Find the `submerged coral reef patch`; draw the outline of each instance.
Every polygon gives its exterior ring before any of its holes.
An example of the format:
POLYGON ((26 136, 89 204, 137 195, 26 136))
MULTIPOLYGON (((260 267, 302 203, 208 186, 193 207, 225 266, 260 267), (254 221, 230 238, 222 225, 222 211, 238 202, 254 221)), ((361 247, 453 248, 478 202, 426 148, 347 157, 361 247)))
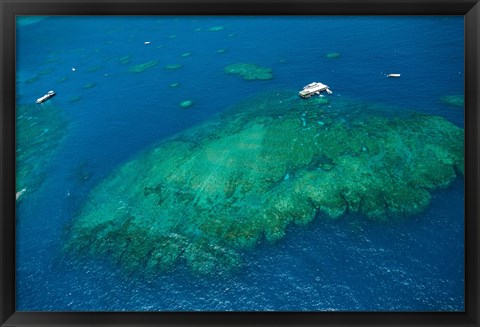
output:
MULTIPOLYGON (((153 60, 140 64, 135 65, 129 68, 129 72, 135 73, 139 73, 144 71, 157 65, 158 63, 158 61, 156 60, 153 60)), ((128 60, 130 60, 129 58, 128 60)))
POLYGON ((270 68, 257 66, 257 65, 249 63, 236 63, 228 66, 224 68, 224 72, 227 74, 239 75, 241 77, 246 80, 268 80, 273 78, 272 69, 270 68))
POLYGON ((95 87, 97 85, 94 83, 87 83, 83 85, 83 89, 90 89, 95 87))
POLYGON ((325 56, 326 58, 331 59, 336 59, 340 57, 341 55, 341 54, 337 52, 333 52, 331 53, 327 53, 325 56))
POLYGON ((79 215, 74 221, 66 251, 79 255, 109 257, 128 270, 155 275, 173 267, 178 262, 186 263, 193 271, 203 274, 224 273, 242 265, 242 252, 264 242, 275 242, 283 237, 289 224, 307 224, 313 219, 336 219, 348 211, 357 212, 367 218, 381 220, 420 213, 429 204, 432 190, 446 187, 464 170, 463 129, 438 116, 415 114, 393 117, 388 114, 401 112, 398 108, 383 114, 377 110, 380 106, 335 99, 329 102, 299 99, 295 92, 274 92, 265 94, 245 102, 223 115, 173 137, 122 166, 94 189, 79 215))
POLYGON ((60 110, 49 102, 41 105, 18 105, 16 108, 16 188, 17 200, 21 200, 25 195, 40 188, 46 176, 46 168, 52 159, 63 140, 67 129, 67 122, 63 117, 60 110), (45 105, 49 107, 40 107, 45 105))
POLYGON ((213 32, 217 31, 221 31, 225 29, 225 27, 223 26, 213 26, 215 27, 210 27, 208 30, 213 32))
POLYGON ((168 64, 170 65, 166 65, 165 68, 169 70, 174 70, 182 68, 184 66, 181 64, 168 64))
POLYGON ((451 106, 463 108, 464 106, 464 96, 462 95, 445 95, 447 96, 442 96, 440 99, 442 102, 451 106))
POLYGON ((129 64, 131 61, 131 56, 127 55, 123 56, 122 55, 119 59, 119 62, 122 64, 129 64))
POLYGON ((180 102, 179 106, 182 108, 188 108, 192 106, 193 105, 193 101, 191 100, 183 100, 185 101, 180 102))

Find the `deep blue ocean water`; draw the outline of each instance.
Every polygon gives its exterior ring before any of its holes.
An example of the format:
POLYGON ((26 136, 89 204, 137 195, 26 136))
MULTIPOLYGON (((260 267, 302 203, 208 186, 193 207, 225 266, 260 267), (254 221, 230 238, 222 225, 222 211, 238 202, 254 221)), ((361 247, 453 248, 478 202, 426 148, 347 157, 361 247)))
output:
POLYGON ((447 189, 434 192, 431 205, 420 215, 390 222, 374 222, 349 215, 337 221, 317 219, 306 227, 290 227, 285 238, 272 245, 264 244, 245 254, 246 266, 233 276, 218 278, 196 276, 180 265, 175 271, 148 280, 126 275, 122 269, 103 262, 91 261, 81 264, 67 259, 60 251, 70 224, 92 188, 119 166, 163 139, 210 119, 242 100, 267 90, 298 89, 314 80, 328 84, 334 92, 332 96, 387 105, 442 116, 459 126, 464 122, 463 109, 445 104, 439 99, 445 95, 464 94, 463 17, 211 17, 76 17, 20 18, 17 27, 17 105, 30 104, 52 88, 58 93, 38 110, 60 110, 68 126, 61 144, 41 169, 46 177, 38 191, 27 194, 17 202, 17 311, 191 311, 195 310, 350 311, 462 311, 464 307, 464 182, 460 177, 447 189), (223 67, 236 62, 250 62, 273 69, 274 79, 266 81, 247 81, 223 73, 223 67), (128 67, 157 59, 159 64, 141 73, 130 73, 128 67), (189 98, 195 102, 190 109, 181 109, 178 103, 189 98), (164 65, 183 64, 179 70, 166 70, 164 65), (340 52, 340 58, 327 59, 325 53, 340 52), (388 79, 387 73, 402 73, 401 79, 388 79), (121 56, 131 56, 129 65, 118 61, 121 56), (224 26, 220 31, 209 31, 214 26, 224 26), (87 83, 94 83, 95 87, 85 88, 87 83))

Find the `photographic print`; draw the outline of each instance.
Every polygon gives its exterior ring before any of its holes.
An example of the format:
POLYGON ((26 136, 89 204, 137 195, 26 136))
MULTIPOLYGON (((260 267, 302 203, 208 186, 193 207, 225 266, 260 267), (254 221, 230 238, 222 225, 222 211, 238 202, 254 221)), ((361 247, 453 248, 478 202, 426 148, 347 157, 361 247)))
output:
POLYGON ((166 16, 16 16, 16 310, 21 311, 101 311, 170 312, 174 311, 405 312, 463 312, 465 304, 464 225, 464 16, 166 16))

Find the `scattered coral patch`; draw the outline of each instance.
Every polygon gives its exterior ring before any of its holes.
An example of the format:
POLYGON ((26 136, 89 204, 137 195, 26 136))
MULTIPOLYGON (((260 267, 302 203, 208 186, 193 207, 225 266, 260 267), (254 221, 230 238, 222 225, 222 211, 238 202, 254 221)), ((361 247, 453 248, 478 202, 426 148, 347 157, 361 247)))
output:
POLYGON ((142 72, 157 65, 158 63, 158 61, 154 60, 143 63, 135 65, 131 67, 130 66, 129 72, 138 73, 142 72))
POLYGON ((462 95, 448 95, 446 96, 442 96, 440 99, 442 102, 448 105, 456 107, 460 107, 463 108, 464 106, 464 96, 462 95))
POLYGON ((225 29, 225 27, 223 26, 215 26, 210 28, 209 27, 209 31, 215 32, 216 31, 221 31, 225 29))
POLYGON ((273 78, 273 74, 271 68, 257 66, 257 65, 249 63, 237 63, 228 66, 224 68, 224 72, 228 74, 238 75, 246 80, 269 80, 273 78))
POLYGON ((48 109, 39 109, 38 105, 20 105, 16 107, 16 186, 17 200, 19 200, 29 193, 39 189, 47 176, 45 169, 57 152, 64 139, 64 136, 68 128, 68 124, 63 115, 62 110, 49 104, 48 109))
POLYGON ((193 105, 193 101, 191 100, 186 100, 184 101, 183 101, 179 104, 181 108, 188 108, 192 106, 193 105))
POLYGON ((331 59, 336 59, 340 57, 341 55, 340 53, 336 52, 331 52, 333 53, 329 53, 325 55, 326 58, 331 59))
POLYGON ((181 64, 168 64, 170 65, 166 65, 165 68, 169 70, 174 70, 182 68, 184 66, 181 64))

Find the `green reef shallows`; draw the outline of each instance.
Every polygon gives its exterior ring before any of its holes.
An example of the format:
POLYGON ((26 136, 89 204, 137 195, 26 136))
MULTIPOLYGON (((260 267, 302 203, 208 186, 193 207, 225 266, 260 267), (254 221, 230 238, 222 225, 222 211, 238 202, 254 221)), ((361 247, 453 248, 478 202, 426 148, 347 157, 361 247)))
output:
POLYGON ((37 75, 40 76, 48 75, 54 72, 55 71, 54 68, 49 67, 51 68, 46 68, 42 70, 39 71, 37 75))
POLYGON ((38 76, 34 76, 34 77, 29 78, 24 81, 25 84, 32 84, 38 81, 39 80, 38 76))
POLYGON ((208 29, 208 30, 213 32, 217 31, 221 31, 225 29, 225 27, 223 26, 215 26, 208 29))
POLYGON ((97 65, 95 66, 93 66, 87 69, 86 71, 89 72, 95 72, 103 69, 104 67, 105 66, 97 65))
POLYGON ((314 101, 299 99, 295 92, 277 92, 264 94, 242 103, 218 117, 166 140, 122 166, 94 189, 73 224, 65 250, 73 257, 93 256, 108 257, 128 271, 152 276, 172 268, 181 261, 198 274, 223 274, 242 266, 242 252, 251 249, 261 242, 274 242, 284 237, 288 224, 306 225, 313 219, 335 219, 347 212, 356 212, 367 218, 384 221, 396 217, 416 214, 428 207, 433 189, 446 188, 464 169, 464 130, 441 117, 414 113, 393 118, 379 111, 385 107, 338 99, 314 101))
POLYGON ((72 103, 80 101, 82 99, 81 96, 75 95, 77 96, 74 96, 70 97, 68 101, 70 102, 68 103, 72 103))
POLYGON ((96 84, 94 83, 87 83, 83 85, 83 89, 90 89, 96 86, 96 84))
POLYGON ((131 60, 131 56, 127 55, 125 56, 123 56, 119 58, 120 63, 123 64, 129 64, 131 60))
POLYGON ((194 102, 191 100, 185 100, 183 101, 179 104, 181 108, 188 108, 192 106, 194 102))
POLYGON ((67 129, 67 123, 62 114, 60 109, 47 102, 40 105, 20 105, 16 107, 16 188, 17 200, 21 200, 26 194, 38 190, 46 177, 45 167, 47 167, 49 162, 54 159, 55 154, 62 142, 67 129))
POLYGON ((48 58, 42 62, 44 64, 55 63, 61 60, 61 58, 59 57, 52 57, 48 58))
POLYGON ((464 108, 464 96, 462 95, 445 95, 447 96, 443 96, 439 99, 444 103, 449 105, 451 106, 464 108))
POLYGON ((55 80, 56 83, 60 83, 64 82, 68 80, 68 77, 64 76, 65 77, 60 77, 55 80))
POLYGON ((158 61, 156 60, 153 60, 140 64, 135 65, 129 68, 129 72, 138 73, 142 72, 157 65, 158 63, 158 61))
POLYGON ((325 55, 326 58, 331 59, 336 59, 340 57, 341 55, 342 54, 335 52, 331 52, 333 53, 329 53, 325 55))
POLYGON ((182 68, 184 66, 181 64, 168 64, 170 65, 166 65, 165 68, 169 70, 174 70, 182 68))
POLYGON ((269 80, 273 78, 272 69, 270 68, 257 66, 257 65, 249 63, 236 63, 228 66, 224 68, 224 72, 228 74, 232 74, 241 76, 244 80, 269 80))

